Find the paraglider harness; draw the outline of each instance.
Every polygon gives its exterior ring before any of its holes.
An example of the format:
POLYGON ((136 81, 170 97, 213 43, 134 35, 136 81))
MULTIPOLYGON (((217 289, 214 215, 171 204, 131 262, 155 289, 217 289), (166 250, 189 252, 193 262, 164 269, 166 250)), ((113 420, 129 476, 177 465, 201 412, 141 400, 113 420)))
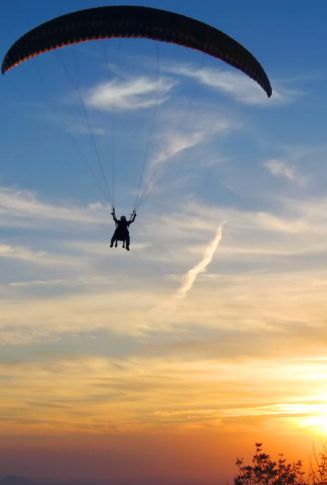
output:
POLYGON ((136 213, 135 208, 129 217, 131 218, 127 221, 123 215, 120 220, 118 220, 115 213, 115 209, 113 206, 111 214, 116 224, 116 228, 112 237, 110 246, 113 247, 114 243, 116 248, 119 240, 123 242, 123 248, 129 251, 130 239, 128 228, 131 223, 133 223, 136 217, 136 213))

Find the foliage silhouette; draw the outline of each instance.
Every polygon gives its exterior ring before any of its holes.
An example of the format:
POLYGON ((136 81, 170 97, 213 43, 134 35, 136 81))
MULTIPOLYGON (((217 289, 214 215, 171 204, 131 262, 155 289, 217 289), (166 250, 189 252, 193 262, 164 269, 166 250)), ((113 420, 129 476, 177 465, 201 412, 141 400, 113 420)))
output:
MULTIPOLYGON (((293 463, 288 463, 281 453, 277 461, 273 461, 270 456, 262 451, 262 443, 255 443, 256 451, 252 459, 252 465, 245 465, 243 458, 237 458, 236 463, 238 470, 238 474, 234 479, 234 485, 308 485, 304 478, 305 473, 302 468, 302 462, 299 460, 293 463)), ((319 485, 316 481, 314 485, 319 485)))
POLYGON ((317 454, 315 450, 313 456, 313 462, 310 463, 309 476, 309 480, 311 485, 327 485, 327 452, 325 448, 321 453, 317 454))

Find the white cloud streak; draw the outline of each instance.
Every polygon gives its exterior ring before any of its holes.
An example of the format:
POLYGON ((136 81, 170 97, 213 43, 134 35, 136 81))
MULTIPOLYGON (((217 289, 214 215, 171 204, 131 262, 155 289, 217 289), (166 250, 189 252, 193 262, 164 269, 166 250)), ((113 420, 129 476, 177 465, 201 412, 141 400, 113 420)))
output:
POLYGON ((84 99, 85 103, 88 107, 104 111, 117 110, 125 111, 151 107, 157 104, 161 104, 165 101, 170 90, 172 89, 174 82, 167 78, 161 78, 138 77, 126 81, 116 80, 102 83, 92 88, 84 94, 84 99))
POLYGON ((175 156, 183 151, 193 147, 197 145, 203 141, 205 136, 204 132, 195 132, 189 134, 175 133, 171 133, 165 137, 165 142, 162 147, 152 161, 152 165, 156 165, 170 160, 175 156))
POLYGON ((247 76, 237 71, 230 72, 219 69, 205 68, 199 69, 190 65, 186 65, 176 66, 172 65, 167 68, 167 71, 173 74, 190 78, 201 84, 214 89, 235 99, 245 104, 257 105, 270 104, 282 104, 292 102, 294 98, 298 93, 294 91, 284 89, 273 83, 273 93, 271 98, 268 103, 267 98, 258 84, 247 76))
POLYGON ((107 220, 103 214, 103 207, 93 206, 83 207, 79 207, 49 204, 40 200, 33 192, 25 190, 13 189, 5 187, 0 187, 0 225, 9 226, 17 225, 22 226, 30 225, 37 221, 59 221, 66 222, 100 224, 107 220))
POLYGON ((298 176, 294 167, 288 164, 284 161, 279 159, 271 159, 264 162, 264 167, 273 175, 277 177, 280 177, 285 178, 292 181, 297 180, 298 176))
POLYGON ((218 247, 222 239, 222 231, 224 223, 222 223, 217 229, 214 239, 210 243, 205 249, 201 260, 184 275, 183 281, 181 286, 178 290, 175 296, 176 300, 180 300, 184 298, 192 288, 199 274, 205 272, 208 266, 211 262, 218 247))
MULTIPOLYGON (((157 152, 150 162, 152 166, 171 161, 176 156, 185 150, 196 147, 197 146, 214 136, 224 134, 233 129, 232 122, 225 118, 218 118, 216 112, 214 115, 208 112, 205 117, 198 117, 194 113, 191 120, 189 113, 185 113, 185 121, 188 120, 182 127, 178 125, 178 120, 176 127, 175 115, 171 114, 171 118, 164 121, 169 128, 162 132, 160 136, 160 143, 157 152)), ((176 117, 178 119, 178 114, 176 117)))
POLYGON ((66 267, 73 264, 68 255, 51 254, 45 251, 38 251, 27 247, 17 246, 13 246, 5 244, 0 244, 0 259, 10 259, 15 260, 22 261, 26 263, 31 263, 41 265, 52 265, 58 267, 60 264, 66 267))

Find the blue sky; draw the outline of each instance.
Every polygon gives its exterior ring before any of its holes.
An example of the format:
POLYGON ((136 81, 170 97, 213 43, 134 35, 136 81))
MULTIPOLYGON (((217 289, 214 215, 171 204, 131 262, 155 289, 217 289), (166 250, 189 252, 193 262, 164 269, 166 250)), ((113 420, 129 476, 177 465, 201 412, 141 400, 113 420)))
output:
MULTIPOLYGON (((326 2, 174 1, 132 2, 175 11, 214 25, 243 44, 259 59, 271 80, 273 95, 269 100, 258 85, 238 71, 201 53, 166 44, 134 39, 87 43, 37 57, 9 72, 1 79, 0 258, 1 263, 0 376, 5 386, 0 416, 4 436, 99 436, 130 433, 160 433, 164 430, 205 433, 209 430, 228 437, 237 431, 253 443, 253 418, 259 431, 276 443, 281 435, 295 437, 305 443, 326 424, 325 352, 326 238, 326 74, 326 2), (131 212, 144 165, 141 187, 149 189, 131 231, 131 252, 108 248, 113 227, 103 171, 112 190, 118 214, 131 212), (41 393, 45 398, 35 405, 35 396, 41 393)), ((70 11, 108 4, 102 1, 1 0, 0 58, 18 37, 41 22, 70 11)), ((26 472, 19 463, 16 470, 6 470, 0 458, 0 471, 26 472)), ((229 446, 229 457, 239 453, 234 444, 229 446)), ((36 460, 32 473, 42 475, 36 460)))

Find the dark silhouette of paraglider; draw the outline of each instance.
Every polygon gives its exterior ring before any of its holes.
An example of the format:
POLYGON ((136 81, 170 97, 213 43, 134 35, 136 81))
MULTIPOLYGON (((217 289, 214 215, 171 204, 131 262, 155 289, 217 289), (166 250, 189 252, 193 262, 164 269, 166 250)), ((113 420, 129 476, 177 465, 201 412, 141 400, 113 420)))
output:
POLYGON ((119 240, 123 242, 123 247, 129 252, 130 241, 130 237, 128 227, 135 221, 136 215, 135 209, 133 212, 129 220, 127 220, 125 216, 121 216, 118 220, 115 213, 115 209, 114 207, 111 213, 116 225, 116 228, 113 235, 111 239, 110 248, 115 244, 116 248, 119 240))

